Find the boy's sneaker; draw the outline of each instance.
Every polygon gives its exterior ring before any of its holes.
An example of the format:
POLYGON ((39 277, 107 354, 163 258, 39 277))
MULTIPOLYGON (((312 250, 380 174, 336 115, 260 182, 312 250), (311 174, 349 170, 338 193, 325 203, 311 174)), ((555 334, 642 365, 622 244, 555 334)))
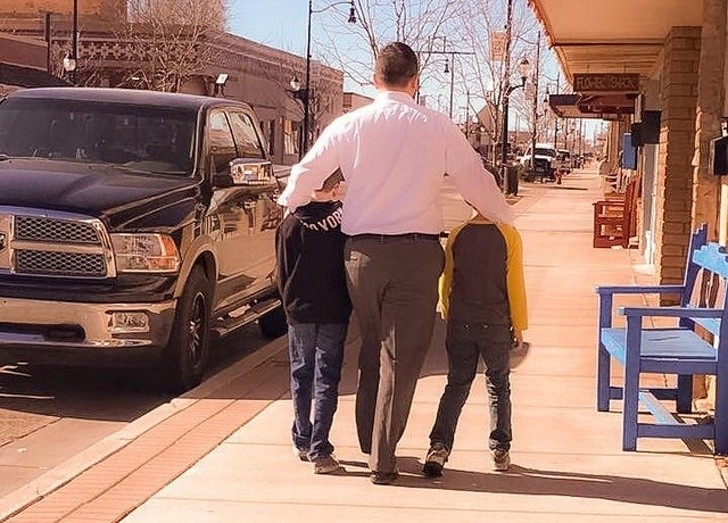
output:
POLYGON ((509 450, 497 449, 491 452, 493 461, 492 466, 492 470, 501 472, 509 470, 510 465, 510 461, 509 450))
POLYGON ((330 474, 339 471, 341 467, 338 461, 331 455, 327 456, 323 456, 319 457, 313 459, 314 469, 314 474, 330 474))
POLYGON ((293 452, 293 456, 301 461, 307 462, 310 461, 308 454, 309 450, 310 449, 300 449, 298 448, 294 445, 292 448, 293 452))
POLYGON ((427 454, 423 468, 423 473, 429 477, 438 477, 442 475, 443 468, 449 457, 449 452, 445 446, 441 443, 434 443, 430 448, 427 454))

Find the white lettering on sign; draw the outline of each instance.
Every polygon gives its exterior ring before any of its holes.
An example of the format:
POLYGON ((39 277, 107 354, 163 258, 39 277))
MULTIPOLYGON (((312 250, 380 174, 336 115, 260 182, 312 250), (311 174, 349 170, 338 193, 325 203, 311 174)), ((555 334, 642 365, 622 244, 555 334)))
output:
POLYGON ((640 91, 639 74, 575 74, 573 87, 575 92, 581 93, 598 92, 613 92, 634 93, 640 91))

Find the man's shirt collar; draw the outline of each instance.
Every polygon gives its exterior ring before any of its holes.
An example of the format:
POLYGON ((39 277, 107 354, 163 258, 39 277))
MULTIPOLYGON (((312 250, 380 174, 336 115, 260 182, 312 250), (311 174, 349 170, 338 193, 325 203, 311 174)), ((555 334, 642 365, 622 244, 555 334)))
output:
POLYGON ((386 101, 393 100, 405 103, 412 105, 415 103, 412 97, 407 93, 400 91, 379 91, 376 96, 376 101, 386 101))

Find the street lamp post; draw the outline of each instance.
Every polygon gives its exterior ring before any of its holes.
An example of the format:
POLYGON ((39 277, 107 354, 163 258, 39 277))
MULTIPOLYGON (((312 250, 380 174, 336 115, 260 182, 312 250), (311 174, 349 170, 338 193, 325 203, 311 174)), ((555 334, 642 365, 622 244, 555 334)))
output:
POLYGON ((444 72, 447 73, 449 72, 451 76, 450 79, 449 110, 449 116, 452 120, 453 112, 454 88, 454 81, 455 59, 456 55, 473 55, 477 54, 473 52, 455 51, 429 51, 429 54, 434 54, 449 55, 450 57, 446 65, 444 72))
POLYGON ((507 166, 506 162, 508 147, 509 102, 510 95, 517 89, 525 86, 530 66, 528 59, 524 58, 519 62, 518 69, 518 73, 521 78, 521 83, 513 86, 509 86, 509 81, 506 81, 506 89, 504 93, 503 103, 502 130, 502 141, 501 158, 502 174, 501 179, 503 186, 503 191, 507 193, 506 175, 507 177, 507 166))
POLYGON ((533 111, 532 115, 533 121, 533 131, 531 139, 531 157, 529 169, 532 173, 535 168, 535 153, 537 140, 538 124, 538 120, 539 116, 538 112, 539 90, 540 58, 541 32, 539 30, 537 38, 537 46, 535 72, 533 79, 533 89, 534 93, 533 100, 533 111))
MULTIPOLYGON (((432 36, 429 41, 433 42, 436 40, 442 40, 442 51, 427 50, 415 51, 419 59, 420 54, 434 55, 445 55, 450 57, 446 59, 444 71, 445 74, 450 73, 450 84, 449 107, 448 113, 451 120, 453 116, 455 63, 455 55, 469 55, 473 56, 477 53, 472 52, 456 51, 446 51, 447 41, 447 36, 432 36)), ((415 97, 416 103, 420 103, 419 86, 415 97)))
POLYGON ((76 85, 76 72, 78 61, 78 0, 73 0, 73 13, 72 32, 73 30, 72 39, 72 51, 73 67, 70 72, 72 84, 76 85))
POLYGON ((304 111, 303 126, 303 133, 300 141, 299 160, 303 157, 308 148, 309 143, 310 121, 310 106, 311 94, 310 83, 311 61, 312 15, 321 13, 331 8, 344 4, 349 4, 350 8, 348 22, 354 24, 357 22, 354 0, 348 0, 334 3, 318 10, 313 10, 313 0, 309 0, 308 5, 307 33, 306 56, 305 87, 301 88, 300 81, 294 76, 290 84, 294 92, 293 95, 302 102, 304 111))

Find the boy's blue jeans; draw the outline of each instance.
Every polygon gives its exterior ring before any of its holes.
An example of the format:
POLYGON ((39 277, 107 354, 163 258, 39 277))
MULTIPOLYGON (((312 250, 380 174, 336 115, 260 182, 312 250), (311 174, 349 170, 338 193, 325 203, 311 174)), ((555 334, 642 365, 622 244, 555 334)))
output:
POLYGON ((338 402, 338 387, 341 375, 344 349, 348 324, 289 324, 289 346, 291 373, 291 390, 295 416, 292 431, 294 445, 299 449, 308 449, 310 459, 332 455, 334 448, 329 441, 329 434, 338 402), (311 420, 312 400, 314 400, 313 413, 313 424, 311 420))
POLYGON ((446 388, 441 398, 435 423, 430 435, 431 444, 441 443, 451 452, 457 423, 463 407, 469 395, 471 385, 476 375, 479 357, 482 357, 485 365, 486 385, 489 399, 490 415, 489 448, 493 450, 498 449, 509 450, 512 437, 511 421, 510 376, 509 362, 512 339, 509 325, 499 325, 448 321, 446 343, 448 362, 448 374, 446 388))

